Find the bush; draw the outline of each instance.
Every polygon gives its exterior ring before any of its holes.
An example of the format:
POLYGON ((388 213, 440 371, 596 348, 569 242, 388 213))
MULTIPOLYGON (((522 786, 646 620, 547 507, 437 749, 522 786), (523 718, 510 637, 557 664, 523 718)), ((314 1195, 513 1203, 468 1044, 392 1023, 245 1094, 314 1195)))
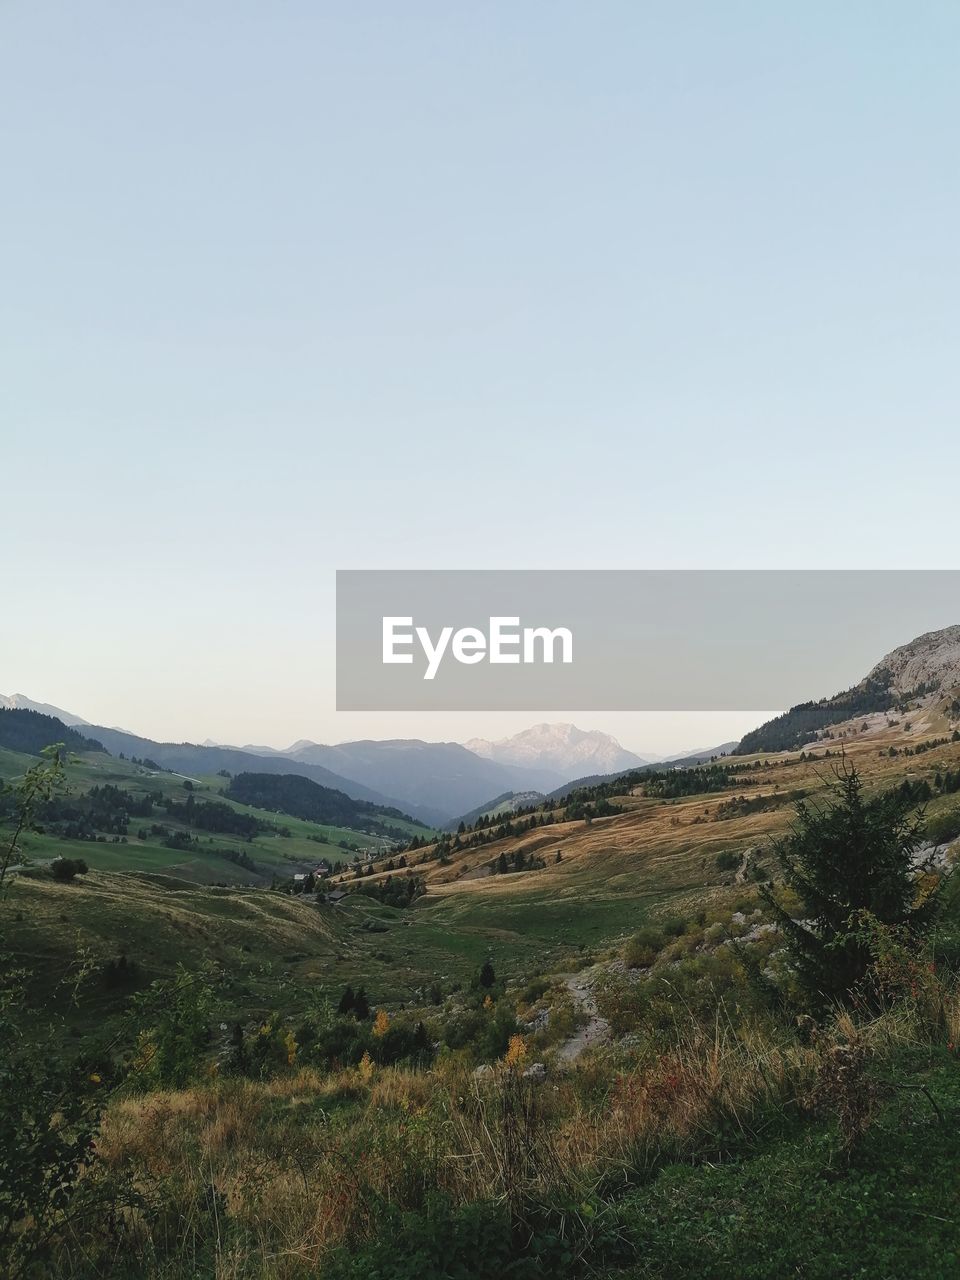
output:
POLYGON ((937 845, 950 842, 960 836, 960 807, 927 819, 925 833, 928 840, 937 845))
POLYGON ((210 1019, 214 992, 201 980, 181 966, 175 980, 154 982, 146 991, 132 997, 131 1008, 133 1024, 137 1031, 137 1053, 133 1064, 134 1078, 153 1087, 182 1087, 197 1075, 210 1039, 210 1019))
POLYGON ((20 1033, 14 1015, 23 1012, 23 986, 15 979, 0 991, 0 1274, 26 1274, 27 1263, 42 1247, 45 1236, 62 1211, 71 1206, 83 1173, 92 1160, 98 1114, 89 1097, 93 1091, 80 1074, 67 1068, 45 1043, 42 1047, 20 1033))
POLYGON ((54 879, 62 883, 69 883, 78 875, 86 875, 89 869, 85 860, 79 858, 74 859, 59 857, 52 862, 50 870, 54 879))
POLYGON ((365 1053, 372 1049, 372 1031, 368 1023, 360 1022, 348 1015, 340 1015, 319 1025, 310 1019, 297 1029, 296 1036, 303 1058, 318 1065, 330 1068, 357 1065, 365 1053))
POLYGON ((623 954, 625 964, 631 969, 648 968, 653 964, 666 942, 666 938, 660 930, 650 925, 637 931, 625 944, 623 954))
POLYGON ((517 1031, 517 1024, 514 1012, 502 999, 491 1008, 481 1005, 456 1011, 447 1018, 441 1030, 442 1043, 450 1049, 467 1049, 475 1061, 490 1062, 503 1056, 511 1038, 517 1031))
POLYGON ((538 976, 529 980, 520 993, 520 1003, 529 1006, 534 1004, 545 995, 552 985, 551 980, 542 976, 538 976))

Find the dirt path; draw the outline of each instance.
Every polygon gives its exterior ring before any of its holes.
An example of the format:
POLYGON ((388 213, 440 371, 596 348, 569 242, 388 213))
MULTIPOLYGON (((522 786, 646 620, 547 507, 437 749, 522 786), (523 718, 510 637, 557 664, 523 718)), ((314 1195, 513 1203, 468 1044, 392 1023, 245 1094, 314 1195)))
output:
POLYGON ((586 979, 580 975, 574 975, 563 980, 577 1008, 587 1015, 587 1022, 558 1049, 558 1057, 563 1062, 570 1063, 574 1061, 588 1048, 607 1039, 610 1032, 609 1023, 599 1015, 596 1000, 586 979))

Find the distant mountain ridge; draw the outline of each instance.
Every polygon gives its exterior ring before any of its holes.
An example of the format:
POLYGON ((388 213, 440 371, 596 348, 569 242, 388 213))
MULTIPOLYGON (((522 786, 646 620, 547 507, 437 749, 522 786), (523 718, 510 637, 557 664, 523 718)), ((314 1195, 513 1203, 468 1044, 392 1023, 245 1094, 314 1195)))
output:
POLYGON ((476 738, 467 741, 464 746, 478 755, 502 764, 547 770, 558 776, 561 783, 588 773, 606 774, 643 766, 651 761, 624 748, 614 737, 596 730, 585 731, 572 724, 540 723, 509 738, 493 741, 476 738))
MULTIPOLYGON (((553 793, 568 782, 639 769, 653 762, 624 748, 615 738, 598 730, 585 731, 571 724, 541 724, 495 743, 477 737, 466 744, 409 739, 363 740, 326 746, 303 738, 284 750, 265 746, 221 744, 209 738, 200 743, 159 742, 122 729, 97 725, 54 707, 50 709, 62 723, 84 726, 111 754, 152 760, 165 769, 188 775, 251 772, 299 775, 358 800, 402 811, 431 826, 441 827, 491 803, 491 798, 514 794, 553 793)), ((0 706, 14 701, 28 710, 45 706, 18 694, 0 700, 0 706)))
POLYGON ((67 727, 88 726, 90 722, 74 714, 52 705, 35 701, 22 694, 16 693, 12 695, 0 695, 0 709, 19 710, 28 710, 58 719, 67 727))
POLYGON ((229 747, 211 747, 188 743, 163 743, 99 726, 91 726, 91 731, 111 754, 151 760, 163 768, 190 776, 219 773, 266 772, 278 774, 298 774, 331 789, 340 791, 354 799, 367 801, 383 808, 398 809, 433 826, 441 815, 424 812, 411 812, 412 806, 399 798, 385 795, 353 780, 344 778, 321 766, 306 764, 281 755, 263 757, 229 747))
POLYGON ((497 795, 509 791, 546 791, 557 785, 558 775, 549 769, 508 764, 482 758, 457 742, 427 742, 415 739, 363 740, 329 746, 312 743, 298 743, 281 757, 271 755, 263 758, 275 761, 279 758, 312 766, 320 765, 364 784, 403 798, 407 804, 436 813, 443 813, 445 822, 497 795))

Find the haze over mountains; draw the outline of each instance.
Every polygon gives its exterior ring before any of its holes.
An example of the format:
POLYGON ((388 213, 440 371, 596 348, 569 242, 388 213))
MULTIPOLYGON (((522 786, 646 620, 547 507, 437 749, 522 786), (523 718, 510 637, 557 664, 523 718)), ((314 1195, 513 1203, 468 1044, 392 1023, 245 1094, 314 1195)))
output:
POLYGON ((0 706, 37 711, 60 719, 64 724, 84 726, 113 754, 152 760, 164 768, 190 775, 250 771, 297 774, 360 800, 399 809, 431 825, 442 825, 506 793, 548 793, 579 777, 640 767, 647 761, 622 747, 613 737, 596 731, 585 732, 572 725, 539 725, 496 744, 475 738, 472 745, 411 739, 364 740, 327 746, 302 739, 283 751, 263 746, 234 747, 207 740, 200 744, 159 742, 115 728, 97 726, 70 712, 17 695, 0 696, 0 706))

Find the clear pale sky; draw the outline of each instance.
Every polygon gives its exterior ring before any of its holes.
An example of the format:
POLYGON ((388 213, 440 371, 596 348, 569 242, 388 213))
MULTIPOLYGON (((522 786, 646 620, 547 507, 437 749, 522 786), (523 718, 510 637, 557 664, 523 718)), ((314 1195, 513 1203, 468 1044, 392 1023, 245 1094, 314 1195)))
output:
MULTIPOLYGON (((150 736, 269 743, 395 735, 459 738, 512 731, 538 717, 337 717, 333 709, 333 577, 336 567, 956 567, 960 367, 960 171, 955 159, 960 100, 960 7, 955 3, 486 3, 175 2, 155 5, 8 0, 0 6, 0 432, 2 436, 0 693, 20 692, 150 736)), ((757 718, 577 717, 578 724, 611 730, 635 750, 668 751, 736 735, 757 718)))

